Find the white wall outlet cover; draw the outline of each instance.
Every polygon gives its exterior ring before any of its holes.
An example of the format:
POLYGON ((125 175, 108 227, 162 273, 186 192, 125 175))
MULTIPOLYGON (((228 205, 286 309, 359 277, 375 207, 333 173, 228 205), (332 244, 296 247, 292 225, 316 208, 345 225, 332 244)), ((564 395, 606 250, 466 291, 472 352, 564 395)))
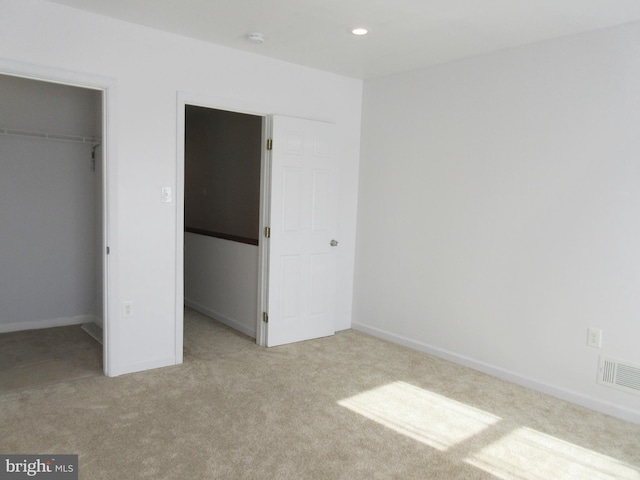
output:
POLYGON ((601 348, 602 344, 602 330, 597 328, 591 327, 588 330, 588 335, 587 344, 592 347, 601 348))

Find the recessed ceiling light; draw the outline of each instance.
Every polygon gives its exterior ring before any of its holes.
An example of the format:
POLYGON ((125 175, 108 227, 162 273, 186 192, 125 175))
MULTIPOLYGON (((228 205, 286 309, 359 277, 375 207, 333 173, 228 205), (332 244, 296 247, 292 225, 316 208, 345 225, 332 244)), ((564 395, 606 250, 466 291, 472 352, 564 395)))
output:
POLYGON ((362 36, 368 34, 368 30, 365 28, 360 27, 352 29, 351 33, 354 35, 358 36, 362 36))

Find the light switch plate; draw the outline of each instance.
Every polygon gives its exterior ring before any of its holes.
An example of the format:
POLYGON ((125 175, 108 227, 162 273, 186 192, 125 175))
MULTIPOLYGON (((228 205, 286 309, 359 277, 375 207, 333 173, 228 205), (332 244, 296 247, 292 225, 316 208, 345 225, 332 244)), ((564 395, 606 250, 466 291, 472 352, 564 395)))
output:
POLYGON ((172 202, 172 188, 168 186, 165 186, 161 187, 161 201, 164 203, 168 203, 172 202))

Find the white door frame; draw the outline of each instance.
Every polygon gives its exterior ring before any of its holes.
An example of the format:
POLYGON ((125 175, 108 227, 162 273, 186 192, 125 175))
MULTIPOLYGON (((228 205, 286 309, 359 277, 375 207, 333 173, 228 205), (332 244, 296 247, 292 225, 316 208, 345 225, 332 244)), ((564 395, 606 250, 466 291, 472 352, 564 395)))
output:
POLYGON ((268 296, 269 280, 269 264, 270 242, 265 239, 265 227, 270 226, 271 222, 270 216, 271 212, 272 161, 271 152, 266 149, 266 140, 272 136, 273 115, 265 115, 263 123, 263 128, 262 137, 263 143, 261 169, 260 213, 259 246, 259 251, 258 255, 259 261, 258 295, 258 314, 256 330, 256 343, 260 346, 267 347, 267 326, 262 319, 265 312, 269 312, 268 296))
POLYGON ((116 83, 114 79, 49 67, 8 60, 0 59, 0 74, 95 90, 102 91, 102 120, 103 172, 102 226, 103 244, 111 249, 110 255, 103 254, 103 371, 106 376, 115 376, 117 361, 117 354, 112 340, 116 337, 114 333, 117 326, 108 313, 119 311, 113 304, 116 300, 115 289, 115 268, 113 259, 115 252, 114 237, 111 233, 111 227, 116 225, 116 200, 115 189, 116 181, 115 132, 113 115, 116 103, 116 83))
MULTIPOLYGON (((185 134, 185 106, 190 105, 263 117, 263 127, 262 138, 266 139, 269 126, 269 115, 273 114, 274 110, 272 106, 254 101, 235 98, 216 97, 186 92, 178 91, 176 106, 177 111, 176 140, 176 242, 175 343, 175 354, 176 364, 183 363, 184 295, 184 202, 185 160, 184 156, 185 146, 184 138, 185 134)), ((265 278, 267 255, 263 234, 265 225, 268 225, 268 203, 270 179, 269 158, 264 148, 262 151, 261 166, 260 219, 259 232, 258 299, 256 313, 256 343, 262 346, 266 345, 266 331, 262 318, 262 312, 266 310, 265 302, 267 285, 265 278)))

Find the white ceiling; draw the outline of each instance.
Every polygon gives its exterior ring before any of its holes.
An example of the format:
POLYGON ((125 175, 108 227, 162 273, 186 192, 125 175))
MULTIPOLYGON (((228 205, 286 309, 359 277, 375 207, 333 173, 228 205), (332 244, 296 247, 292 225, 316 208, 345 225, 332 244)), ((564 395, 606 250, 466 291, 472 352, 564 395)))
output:
POLYGON ((238 49, 252 52, 357 78, 371 78, 448 62, 458 59, 554 38, 613 26, 640 20, 640 0, 49 0, 57 3, 238 49), (246 34, 255 31, 263 33, 267 40, 261 45, 252 45, 246 39, 246 34), (365 37, 355 37, 349 33, 353 26, 366 26, 371 32, 365 37))

